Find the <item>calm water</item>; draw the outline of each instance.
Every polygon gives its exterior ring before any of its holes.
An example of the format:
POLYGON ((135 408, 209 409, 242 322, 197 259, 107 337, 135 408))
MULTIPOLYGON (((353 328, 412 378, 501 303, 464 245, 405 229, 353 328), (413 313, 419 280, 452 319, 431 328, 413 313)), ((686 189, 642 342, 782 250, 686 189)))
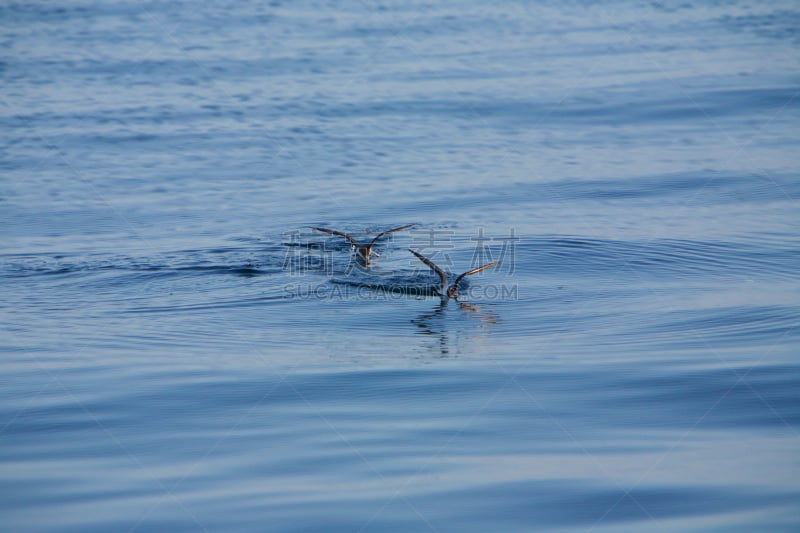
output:
POLYGON ((0 514, 4 530, 19 532, 282 531, 797 531, 800 526, 800 236, 800 139, 800 11, 793 2, 646 4, 433 2, 148 2, 86 0, 78 2, 15 1, 1 6, 0 217, 0 514), (455 274, 498 258, 500 266, 473 277, 463 299, 444 306, 424 292, 437 280, 406 248, 418 249, 455 274), (380 242, 378 263, 367 271, 354 263, 346 240, 310 230, 311 226, 338 228, 364 241, 379 231, 409 223, 418 225, 380 242))

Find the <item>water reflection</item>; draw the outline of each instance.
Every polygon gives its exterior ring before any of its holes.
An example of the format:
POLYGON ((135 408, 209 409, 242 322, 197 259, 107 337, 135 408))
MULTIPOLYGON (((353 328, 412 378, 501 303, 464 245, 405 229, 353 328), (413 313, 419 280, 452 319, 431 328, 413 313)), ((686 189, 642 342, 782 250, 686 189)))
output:
POLYGON ((499 315, 486 304, 458 302, 458 309, 446 303, 438 303, 432 310, 421 313, 410 322, 417 327, 415 333, 423 336, 430 341, 426 343, 427 351, 438 351, 441 356, 449 356, 452 352, 459 353, 458 345, 460 341, 474 342, 477 338, 489 337, 491 328, 499 322, 499 315))

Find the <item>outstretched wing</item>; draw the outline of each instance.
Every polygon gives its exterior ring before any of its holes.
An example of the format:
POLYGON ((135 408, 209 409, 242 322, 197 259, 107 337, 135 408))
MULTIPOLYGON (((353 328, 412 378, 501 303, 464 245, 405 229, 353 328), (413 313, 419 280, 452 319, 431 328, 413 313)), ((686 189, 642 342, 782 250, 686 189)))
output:
POLYGON ((476 268, 468 271, 460 275, 456 280, 454 285, 457 289, 460 283, 466 276, 473 275, 500 264, 500 261, 496 261, 476 268))
POLYGON ((312 227, 312 229, 322 232, 335 235, 341 236, 347 239, 353 246, 360 247, 360 245, 350 236, 346 233, 335 230, 328 229, 317 227, 312 227))
POLYGON ((439 267, 428 258, 413 250, 409 248, 409 251, 417 257, 439 275, 441 283, 441 294, 445 294, 447 290, 448 286, 448 277, 446 273, 439 267))
POLYGON ((416 225, 416 223, 411 223, 413 224, 409 224, 395 228, 381 232, 370 242, 369 247, 373 246, 380 238, 386 235, 406 229, 416 225))

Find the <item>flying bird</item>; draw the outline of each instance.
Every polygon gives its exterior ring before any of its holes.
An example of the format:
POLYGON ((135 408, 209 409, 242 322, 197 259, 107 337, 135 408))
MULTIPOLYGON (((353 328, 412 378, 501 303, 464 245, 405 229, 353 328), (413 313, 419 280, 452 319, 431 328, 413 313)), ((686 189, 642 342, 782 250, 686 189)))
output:
POLYGON ((406 229, 417 224, 413 223, 384 231, 380 233, 369 242, 369 244, 363 245, 359 243, 352 237, 345 232, 329 229, 317 227, 313 227, 314 230, 343 237, 348 240, 358 253, 363 259, 366 265, 370 265, 370 259, 371 255, 380 256, 378 252, 374 251, 373 248, 379 239, 386 235, 406 229))
POLYGON ((440 287, 436 291, 441 298, 443 302, 447 302, 451 297, 458 302, 459 291, 459 287, 462 281, 466 276, 473 275, 498 265, 500 261, 493 262, 473 269, 466 272, 457 277, 455 282, 451 285, 448 285, 448 276, 446 272, 426 257, 411 249, 408 250, 434 271, 437 273, 440 279, 440 287))

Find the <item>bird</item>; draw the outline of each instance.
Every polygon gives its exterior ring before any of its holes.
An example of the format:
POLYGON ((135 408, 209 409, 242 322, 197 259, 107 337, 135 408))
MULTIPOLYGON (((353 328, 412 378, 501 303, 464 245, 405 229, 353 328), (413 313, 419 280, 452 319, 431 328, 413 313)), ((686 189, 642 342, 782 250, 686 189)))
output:
POLYGON ((473 275, 498 265, 501 261, 496 261, 470 270, 459 275, 456 280, 452 285, 448 285, 448 277, 447 273, 426 257, 412 249, 408 250, 440 276, 440 287, 434 290, 440 297, 443 303, 447 302, 451 297, 458 302, 459 292, 459 287, 462 281, 466 276, 473 275))
POLYGON ((404 230, 416 225, 416 222, 384 231, 380 233, 371 240, 369 244, 363 245, 359 243, 352 237, 346 233, 340 231, 318 227, 312 227, 314 230, 343 237, 348 240, 362 258, 367 266, 369 266, 371 255, 380 256, 378 252, 374 251, 373 248, 379 239, 385 235, 404 230))

